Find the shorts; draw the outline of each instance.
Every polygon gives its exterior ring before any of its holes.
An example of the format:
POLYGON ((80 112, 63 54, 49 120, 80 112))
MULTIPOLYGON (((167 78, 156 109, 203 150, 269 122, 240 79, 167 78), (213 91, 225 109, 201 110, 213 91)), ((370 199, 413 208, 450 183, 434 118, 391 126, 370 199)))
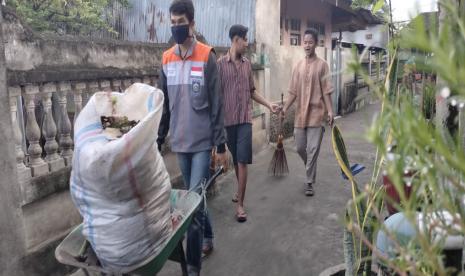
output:
POLYGON ((234 165, 236 165, 239 163, 248 164, 252 164, 252 124, 248 123, 226 127, 227 137, 227 143, 229 150, 232 154, 234 165))

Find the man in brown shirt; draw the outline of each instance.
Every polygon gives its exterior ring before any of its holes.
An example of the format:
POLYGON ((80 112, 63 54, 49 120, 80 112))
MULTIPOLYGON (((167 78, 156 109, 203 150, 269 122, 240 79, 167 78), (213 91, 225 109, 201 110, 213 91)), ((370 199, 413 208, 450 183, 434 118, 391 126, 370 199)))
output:
POLYGON ((333 90, 329 73, 329 66, 324 60, 316 56, 315 50, 317 46, 318 34, 316 30, 310 29, 305 32, 303 41, 303 45, 306 55, 305 59, 301 61, 294 67, 290 84, 288 99, 282 111, 284 116, 292 104, 297 101, 294 127, 297 151, 304 162, 306 167, 306 185, 305 194, 312 197, 314 193, 313 187, 316 177, 317 160, 322 139, 324 132, 323 120, 327 111, 327 121, 329 125, 332 125, 334 119, 332 107, 331 94, 333 90))
POLYGON ((244 207, 244 201, 247 179, 247 164, 252 164, 252 99, 268 108, 273 112, 278 112, 278 106, 270 103, 256 91, 253 79, 251 63, 244 55, 248 47, 247 36, 248 28, 241 25, 235 25, 230 28, 229 34, 232 44, 227 54, 219 59, 218 64, 218 69, 224 95, 224 123, 227 134, 227 142, 228 148, 233 157, 238 185, 238 189, 233 201, 238 203, 236 210, 236 219, 240 222, 246 222, 247 216, 244 207))

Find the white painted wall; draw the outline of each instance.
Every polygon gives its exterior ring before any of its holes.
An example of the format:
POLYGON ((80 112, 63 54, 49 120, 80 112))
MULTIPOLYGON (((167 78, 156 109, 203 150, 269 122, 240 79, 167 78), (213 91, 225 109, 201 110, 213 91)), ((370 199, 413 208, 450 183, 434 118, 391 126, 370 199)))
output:
MULTIPOLYGON (((342 32, 342 42, 353 43, 382 48, 386 48, 388 41, 388 31, 386 25, 374 25, 372 26, 368 26, 366 30, 361 30, 353 32, 345 31, 347 32, 342 32), (371 35, 373 37, 371 39, 367 38, 368 35, 371 35)), ((340 33, 333 33, 332 36, 334 38, 338 38, 340 33)))
MULTIPOLYGON (((270 99, 274 101, 279 101, 283 92, 286 96, 293 66, 304 57, 304 52, 301 46, 291 46, 286 43, 280 44, 280 39, 281 29, 280 24, 282 8, 282 0, 257 0, 256 5, 256 32, 257 54, 264 53, 267 61, 266 66, 270 72, 269 76, 265 81, 270 86, 270 91, 266 91, 265 95, 270 99)), ((291 18, 300 18, 302 26, 302 35, 306 27, 306 21, 308 19, 325 24, 326 34, 325 39, 325 46, 317 48, 317 52, 318 56, 330 62, 331 50, 331 24, 330 20, 331 12, 331 6, 328 4, 319 0, 296 0, 292 1, 288 1, 287 13, 286 17, 291 18)), ((288 40, 288 36, 284 33, 283 40, 288 40)))

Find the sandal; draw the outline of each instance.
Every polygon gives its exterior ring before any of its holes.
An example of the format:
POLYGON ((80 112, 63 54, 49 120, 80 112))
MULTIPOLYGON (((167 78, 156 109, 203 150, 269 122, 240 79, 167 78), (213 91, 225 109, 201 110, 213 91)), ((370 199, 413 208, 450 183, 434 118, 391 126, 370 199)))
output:
POLYGON ((233 196, 232 201, 232 202, 237 203, 238 201, 238 194, 237 193, 233 196))
POLYGON ((203 245, 202 250, 202 258, 206 258, 207 257, 212 253, 213 249, 213 245, 203 245))
POLYGON ((308 183, 305 191, 305 195, 308 196, 313 196, 314 194, 314 189, 313 191, 312 183, 308 183))
POLYGON ((236 216, 236 220, 241 223, 246 222, 247 220, 247 215, 244 211, 243 213, 237 213, 236 216))

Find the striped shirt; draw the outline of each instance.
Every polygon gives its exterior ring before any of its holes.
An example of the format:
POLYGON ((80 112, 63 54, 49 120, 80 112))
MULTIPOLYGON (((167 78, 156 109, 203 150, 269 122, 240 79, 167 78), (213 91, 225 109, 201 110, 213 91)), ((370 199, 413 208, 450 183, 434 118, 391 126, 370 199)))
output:
POLYGON ((255 90, 255 87, 252 74, 252 67, 250 61, 243 56, 239 62, 234 62, 231 57, 229 52, 218 60, 218 70, 221 81, 224 98, 224 127, 229 126, 247 123, 252 123, 252 101, 251 97, 255 90))

